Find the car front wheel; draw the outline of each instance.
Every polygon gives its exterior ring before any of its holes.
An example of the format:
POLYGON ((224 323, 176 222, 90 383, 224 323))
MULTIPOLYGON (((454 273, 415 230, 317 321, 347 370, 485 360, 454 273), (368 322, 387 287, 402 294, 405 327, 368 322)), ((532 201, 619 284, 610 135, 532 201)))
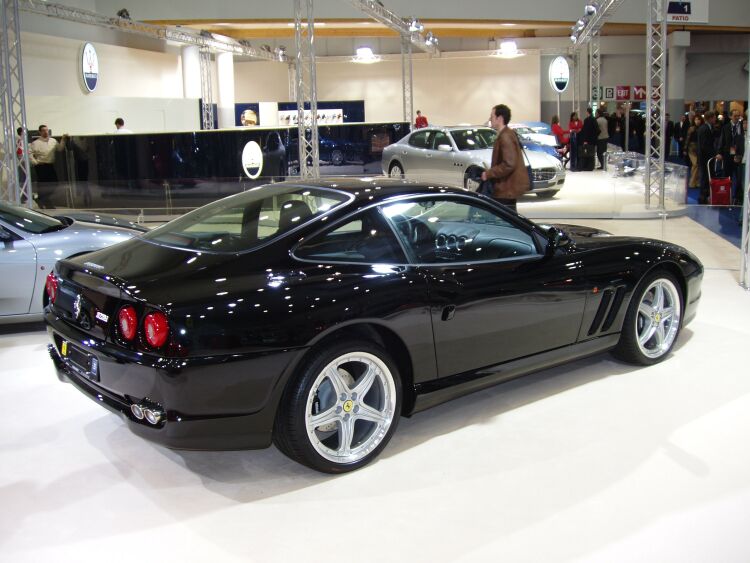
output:
POLYGON ((683 298, 679 283, 672 275, 666 272, 657 272, 646 277, 638 286, 634 294, 627 312, 619 342, 613 352, 615 356, 624 361, 635 364, 648 365, 661 361, 669 352, 673 346, 680 331, 682 314, 683 298))
POLYGON ((404 178, 404 171, 402 166, 399 162, 395 162, 390 166, 389 171, 389 176, 392 178, 404 178))
POLYGON ((401 384, 397 368, 386 352, 373 344, 359 341, 344 343, 319 350, 307 363, 299 375, 287 388, 278 411, 274 432, 274 441, 281 451, 291 458, 316 470, 328 473, 341 473, 358 469, 376 458, 390 439, 398 423, 401 405, 401 384))

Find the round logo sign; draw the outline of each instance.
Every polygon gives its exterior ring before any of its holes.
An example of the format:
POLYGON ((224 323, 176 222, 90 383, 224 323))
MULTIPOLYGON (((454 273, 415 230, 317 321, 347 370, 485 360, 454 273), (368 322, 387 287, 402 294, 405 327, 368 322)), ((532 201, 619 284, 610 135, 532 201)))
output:
POLYGON ((261 174, 263 166, 263 154, 261 148, 258 143, 254 141, 250 141, 245 146, 242 153, 242 164, 245 174, 251 179, 257 179, 261 174))
POLYGON ((570 81, 570 71, 568 62, 566 58, 558 55, 551 63, 549 67, 549 79, 551 87, 557 92, 561 93, 565 91, 570 81))
POLYGON ((98 57, 95 49, 93 45, 87 42, 82 49, 81 64, 82 76, 85 88, 90 92, 93 92, 97 86, 99 74, 99 70, 98 57))

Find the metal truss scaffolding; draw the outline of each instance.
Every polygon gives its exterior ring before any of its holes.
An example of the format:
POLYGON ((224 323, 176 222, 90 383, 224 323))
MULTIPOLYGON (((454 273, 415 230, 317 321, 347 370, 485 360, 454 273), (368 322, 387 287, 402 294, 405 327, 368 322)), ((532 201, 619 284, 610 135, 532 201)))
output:
MULTIPOLYGON (((576 49, 572 54, 573 82, 573 107, 572 111, 576 112, 580 112, 579 103, 579 96, 580 86, 579 82, 580 78, 580 60, 579 53, 576 49)), ((559 116, 562 120, 562 116, 559 116)))
POLYGON ((595 112, 598 107, 601 97, 600 86, 600 72, 601 68, 600 47, 600 38, 598 30, 591 34, 589 45, 589 61, 590 65, 589 74, 590 100, 590 106, 595 112))
POLYGON ((231 38, 207 32, 191 31, 185 28, 173 28, 144 23, 125 18, 104 16, 93 12, 50 2, 31 0, 19 0, 20 9, 27 12, 75 22, 103 27, 116 30, 184 44, 206 47, 215 51, 231 52, 236 55, 277 62, 291 62, 285 54, 255 48, 241 43, 231 38))
POLYGON ((403 120, 410 123, 413 115, 413 79, 412 56, 412 43, 408 38, 402 35, 402 43, 401 47, 403 102, 403 120))
POLYGON ((647 39, 647 96, 646 125, 647 137, 651 141, 646 149, 645 170, 645 203, 648 208, 657 201, 659 209, 664 209, 665 167, 665 143, 664 136, 666 105, 666 97, 665 84, 667 64, 667 35, 666 12, 667 0, 648 0, 647 39))
POLYGON ((314 44, 314 25, 313 0, 294 0, 295 30, 295 41, 297 49, 295 70, 296 78, 296 91, 299 159, 299 173, 302 178, 319 178, 320 174, 319 165, 319 145, 317 119, 317 105, 316 66, 314 44), (309 102, 309 117, 305 113, 305 102, 309 102))
MULTIPOLYGON (((750 201, 748 201, 750 197, 750 167, 746 163, 744 167, 744 177, 738 181, 738 189, 742 190, 742 220, 741 253, 740 284, 745 289, 750 291, 750 201)), ((750 154, 750 135, 745 134, 745 155, 750 154)), ((748 99, 750 99, 750 78, 748 81, 748 99)), ((750 63, 750 53, 748 58, 750 63)))
POLYGON ((207 130, 214 129, 214 111, 213 106, 212 75, 211 71, 212 65, 210 49, 206 47, 201 47, 199 52, 201 88, 201 121, 202 129, 207 130))
POLYGON ((30 167, 28 152, 24 89, 23 81, 18 0, 0 0, 0 112, 2 118, 3 156, 0 168, 0 200, 18 203, 25 202, 30 208, 32 204, 30 167), (23 128, 19 148, 16 144, 16 130, 19 126, 23 128), (17 148, 22 150, 21 158, 18 158, 17 148))
POLYGON ((438 55, 439 51, 437 46, 434 42, 427 39, 418 32, 412 32, 407 21, 385 8, 382 3, 376 0, 349 0, 349 3, 378 22, 399 33, 402 37, 407 38, 412 45, 431 55, 438 55))

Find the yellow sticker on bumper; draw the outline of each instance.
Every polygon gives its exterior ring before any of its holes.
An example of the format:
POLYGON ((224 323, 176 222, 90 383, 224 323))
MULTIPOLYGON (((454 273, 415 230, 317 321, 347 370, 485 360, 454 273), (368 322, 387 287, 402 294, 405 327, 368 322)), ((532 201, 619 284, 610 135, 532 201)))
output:
POLYGON ((62 341, 61 350, 62 355, 65 356, 67 355, 68 342, 66 341, 62 341))

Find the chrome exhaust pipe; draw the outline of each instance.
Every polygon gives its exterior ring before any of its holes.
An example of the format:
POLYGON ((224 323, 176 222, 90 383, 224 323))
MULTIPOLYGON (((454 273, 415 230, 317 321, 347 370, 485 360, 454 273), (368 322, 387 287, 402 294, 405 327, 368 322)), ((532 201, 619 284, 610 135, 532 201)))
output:
POLYGON ((156 425, 162 420, 164 416, 164 412, 157 408, 148 408, 143 410, 143 414, 146 420, 149 424, 156 425))
POLYGON ((134 403, 135 404, 131 404, 130 410, 134 417, 139 420, 143 420, 145 416, 144 409, 142 406, 134 403))

